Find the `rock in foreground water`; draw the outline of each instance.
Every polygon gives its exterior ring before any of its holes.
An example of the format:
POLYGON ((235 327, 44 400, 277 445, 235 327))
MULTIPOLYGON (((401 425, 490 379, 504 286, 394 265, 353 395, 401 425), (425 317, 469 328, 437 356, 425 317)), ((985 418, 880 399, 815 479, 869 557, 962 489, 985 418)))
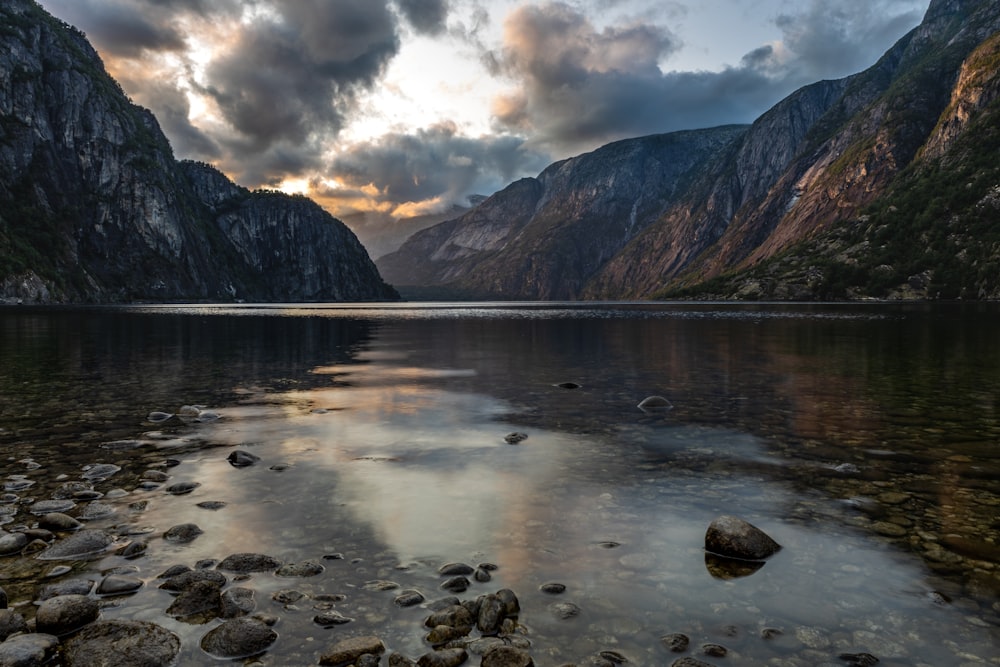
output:
POLYGON ((64 595, 51 598, 41 603, 36 613, 36 627, 39 632, 58 636, 70 633, 97 619, 100 613, 99 606, 96 600, 82 595, 64 595))
POLYGON ((150 667, 154 665, 173 665, 179 653, 181 642, 177 635, 154 623, 116 619, 96 623, 86 628, 66 643, 64 654, 67 667, 91 667, 97 665, 113 665, 117 667, 150 667))
POLYGON ((210 631, 202 638, 201 645, 202 649, 215 657, 236 659, 255 655, 268 649, 277 638, 277 633, 260 620, 249 618, 236 618, 227 621, 210 631))
POLYGON ((50 662, 59 644, 58 638, 48 634, 39 634, 23 634, 12 637, 0 644, 0 665, 15 667, 40 667, 50 662))
POLYGON ((728 515, 723 515, 712 521, 706 533, 705 540, 705 549, 710 552, 731 558, 747 560, 763 560, 774 554, 781 548, 779 544, 757 527, 744 520, 728 515))
POLYGON ((385 652, 385 647, 382 641, 374 636, 363 636, 343 640, 338 642, 321 656, 318 664, 335 667, 353 663, 365 654, 378 656, 385 652))

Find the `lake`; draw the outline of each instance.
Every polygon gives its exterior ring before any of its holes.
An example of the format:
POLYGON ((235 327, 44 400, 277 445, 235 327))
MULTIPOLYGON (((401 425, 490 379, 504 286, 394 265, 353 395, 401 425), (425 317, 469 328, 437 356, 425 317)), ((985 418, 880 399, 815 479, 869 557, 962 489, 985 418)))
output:
POLYGON ((279 638, 249 665, 314 665, 330 646, 343 638, 374 634, 392 651, 416 659, 432 650, 422 624, 434 602, 449 595, 438 568, 447 563, 484 564, 460 599, 511 589, 521 604, 512 643, 526 648, 537 665, 669 664, 684 655, 712 664, 798 666, 864 664, 868 653, 885 665, 1000 665, 1000 304, 461 304, 158 306, 0 309, 0 467, 5 486, 0 518, 9 532, 33 527, 32 502, 70 495, 69 514, 114 537, 112 547, 86 559, 47 559, 44 551, 0 558, 0 584, 21 614, 31 617, 40 586, 117 572, 142 581, 138 591, 100 597, 102 617, 153 621, 181 637, 180 665, 215 663, 198 643, 221 620, 176 618, 164 613, 173 599, 156 577, 172 565, 207 567, 235 552, 262 553, 286 563, 317 565, 306 577, 257 572, 226 584, 253 589, 257 613, 268 615, 279 638), (720 515, 737 515, 769 533, 783 548, 763 564, 720 562, 704 550, 705 528, 720 515), (169 528, 191 522, 203 532, 187 542, 163 538, 169 528), (665 396, 673 407, 644 410, 636 406, 647 396, 665 396), (426 601, 406 608, 394 601, 402 591, 419 591, 426 601), (691 640, 684 652, 671 652, 663 638, 679 633, 691 640), (237 450, 260 458, 234 467, 227 458, 237 450), (72 481, 85 481, 86 494, 59 493, 72 481), (108 476, 87 474, 98 463, 121 468, 108 476), (332 610, 345 620, 321 625, 314 617, 332 610), (199 486, 176 496, 166 488, 187 481, 199 486), (130 559, 117 552, 134 542, 145 546, 130 559), (541 589, 546 583, 566 586, 560 594, 541 589))

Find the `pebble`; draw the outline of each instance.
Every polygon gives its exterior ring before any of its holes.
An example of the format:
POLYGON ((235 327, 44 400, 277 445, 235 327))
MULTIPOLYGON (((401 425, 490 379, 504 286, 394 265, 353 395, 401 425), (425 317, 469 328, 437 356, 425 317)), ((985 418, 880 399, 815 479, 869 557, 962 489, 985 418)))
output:
POLYGON ((217 569, 244 573, 268 571, 274 571, 282 565, 281 561, 273 557, 264 554, 252 553, 239 553, 229 555, 218 564, 217 569))
POLYGON ((173 543, 187 543, 192 541, 203 534, 203 530, 195 524, 191 523, 186 523, 173 526, 166 531, 162 537, 167 541, 173 543))
POLYGON ((197 482, 179 482, 165 488, 165 490, 168 494, 175 495, 182 495, 190 493, 202 485, 197 482))
POLYGON ((333 610, 329 610, 314 616, 313 621, 317 624, 323 627, 332 627, 337 625, 341 625, 349 623, 355 619, 344 616, 338 612, 333 610))
POLYGON ((36 557, 43 560, 71 560, 94 555, 104 552, 115 542, 112 537, 102 530, 84 529, 72 534, 53 544, 47 549, 36 557))
POLYGON ((401 607, 410 607, 420 604, 425 601, 424 595, 418 591, 414 590, 404 590, 394 598, 394 604, 401 607))

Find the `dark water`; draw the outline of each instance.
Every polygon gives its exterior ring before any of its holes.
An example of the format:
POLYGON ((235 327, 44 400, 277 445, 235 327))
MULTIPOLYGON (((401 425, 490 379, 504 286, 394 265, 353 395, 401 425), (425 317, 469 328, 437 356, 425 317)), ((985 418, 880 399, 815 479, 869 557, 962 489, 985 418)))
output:
MULTIPOLYGON (((183 637, 182 664, 211 664, 197 642, 217 621, 195 626, 163 615, 171 599, 154 578, 168 566, 253 550, 290 562, 320 560, 327 570, 308 579, 253 575, 259 611, 277 615, 279 639, 258 665, 314 665, 324 649, 341 638, 372 633, 413 659, 427 652, 422 608, 398 609, 380 581, 420 590, 431 600, 444 596, 436 568, 449 561, 496 563, 492 582, 474 583, 463 599, 509 587, 520 597, 522 633, 538 666, 586 662, 601 651, 615 651, 638 665, 668 664, 677 657, 659 642, 669 632, 691 637, 690 655, 714 664, 843 665, 839 653, 872 653, 885 665, 1000 665, 1000 308, 996 305, 480 305, 182 308, 0 309, 0 473, 18 500, 0 506, 6 530, 33 523, 27 501, 44 499, 95 462, 119 464, 123 470, 98 485, 118 511, 87 526, 147 535, 147 555, 130 561, 113 554, 71 564, 66 578, 94 578, 113 567, 129 567, 148 584, 132 597, 104 599, 103 616, 154 620, 183 637), (702 548, 706 526, 721 513, 739 515, 769 532, 784 548, 753 574, 711 567, 702 548), (201 486, 183 497, 140 486, 141 473, 152 468, 201 486), (328 630, 312 623, 320 593, 345 595, 334 607, 354 621, 328 630), (198 405, 218 420, 149 422, 150 411, 178 412, 183 405, 198 405), (189 521, 206 532, 189 544, 169 544, 160 537, 167 528, 189 521), (233 468, 225 458, 237 446, 262 457, 252 468, 233 468), (636 405, 649 394, 669 397, 673 410, 643 412, 636 405), (291 588, 308 596, 286 608, 271 595, 291 588), (724 659, 700 655, 702 643, 723 644, 730 652, 724 659), (537 590, 548 581, 567 585, 557 597, 537 590), (529 436, 517 446, 503 442, 512 430, 529 436), (196 506, 208 500, 228 503, 216 512, 196 506)), ((15 603, 29 603, 55 562, 15 555, 0 560, 0 582, 15 603)))

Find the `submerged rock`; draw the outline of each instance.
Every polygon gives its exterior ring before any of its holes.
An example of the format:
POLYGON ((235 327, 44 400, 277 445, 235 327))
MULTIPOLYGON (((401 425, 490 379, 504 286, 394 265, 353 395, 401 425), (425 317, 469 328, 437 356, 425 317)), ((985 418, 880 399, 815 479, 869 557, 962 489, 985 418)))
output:
POLYGON ((42 633, 31 633, 29 634, 22 634, 11 637, 0 644, 0 665, 15 667, 34 667, 48 664, 54 655, 59 644, 59 639, 53 635, 42 633))
POLYGON ((38 607, 35 619, 36 627, 39 632, 58 636, 68 634, 94 621, 99 617, 100 611, 97 601, 86 596, 80 595, 62 595, 43 601, 38 607))
POLYGON ((226 621, 221 625, 208 632, 201 640, 201 648, 211 655, 221 658, 234 659, 252 656, 266 651, 276 640, 278 635, 275 631, 262 621, 251 618, 237 618, 226 621))
POLYGON ((184 543, 191 542, 204 532, 196 524, 190 523, 185 523, 174 526, 168 529, 163 536, 166 541, 174 543, 184 543))
POLYGON ((113 538, 103 531, 87 529, 77 532, 52 545, 36 557, 42 560, 70 560, 100 554, 107 550, 113 543, 113 538))
POLYGON ((175 664, 182 643, 177 635, 160 626, 150 622, 115 619, 94 623, 66 642, 64 653, 66 667, 89 667, 97 665, 113 665, 117 667, 146 667, 175 664))
POLYGON ((652 395, 645 398, 639 403, 637 407, 642 410, 664 410, 671 409, 673 406, 669 400, 661 396, 652 395))
POLYGON ((335 667, 354 663, 365 654, 379 656, 385 652, 385 646, 379 638, 374 636, 364 636, 341 640, 321 655, 319 665, 335 667))
POLYGON ((710 552, 730 558, 746 560, 764 560, 780 550, 780 545, 760 529, 746 521, 739 518, 727 515, 723 515, 712 521, 706 532, 705 541, 705 549, 710 552))
POLYGON ((274 557, 263 554, 253 553, 237 553, 226 557, 224 560, 217 565, 217 569, 243 573, 269 571, 273 571, 281 567, 282 562, 274 557))

